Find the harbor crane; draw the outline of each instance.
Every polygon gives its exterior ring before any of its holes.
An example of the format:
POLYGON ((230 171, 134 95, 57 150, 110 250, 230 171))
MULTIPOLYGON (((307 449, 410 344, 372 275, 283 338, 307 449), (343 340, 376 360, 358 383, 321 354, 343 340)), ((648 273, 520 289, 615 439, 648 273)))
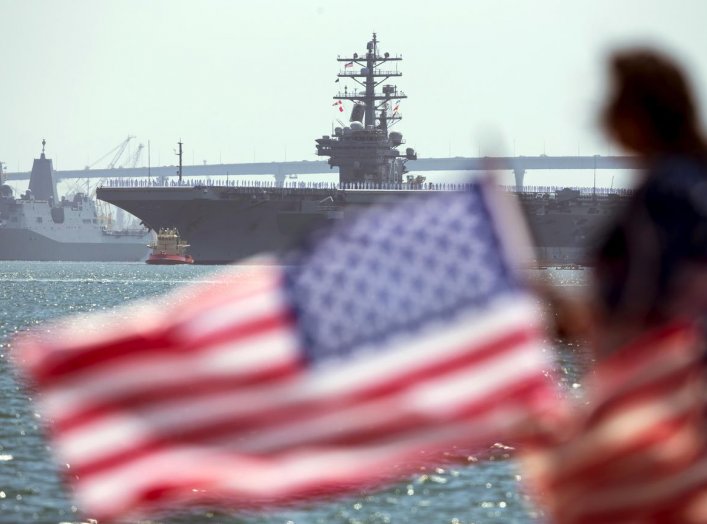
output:
POLYGON ((124 163, 121 167, 133 168, 137 167, 137 165, 141 157, 142 150, 145 148, 144 144, 140 143, 137 148, 137 149, 129 159, 129 160, 124 163))
POLYGON ((129 135, 126 139, 105 154, 100 158, 91 164, 85 167, 87 170, 92 168, 96 165, 105 160, 109 155, 113 154, 113 157, 107 165, 107 169, 113 169, 127 148, 130 141, 136 136, 129 135))

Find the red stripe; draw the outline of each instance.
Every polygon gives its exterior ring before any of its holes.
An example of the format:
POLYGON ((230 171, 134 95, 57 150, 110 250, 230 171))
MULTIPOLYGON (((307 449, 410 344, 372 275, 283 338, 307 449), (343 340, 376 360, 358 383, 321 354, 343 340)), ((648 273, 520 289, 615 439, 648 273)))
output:
MULTIPOLYGON (((436 463, 441 455, 453 442, 447 442, 444 448, 435 449, 433 445, 426 446, 426 454, 414 453, 414 461, 409 457, 409 453, 401 453, 389 457, 389 461, 398 463, 395 473, 375 474, 368 470, 358 471, 356 475, 349 471, 343 476, 331 477, 329 471, 323 472, 321 477, 304 481, 293 482, 285 488, 285 492, 269 498, 255 498, 251 492, 244 493, 234 490, 218 492, 209 486, 209 479, 197 473, 195 477, 177 480, 161 479, 138 493, 138 504, 145 508, 155 509, 180 500, 195 503, 217 502, 241 509, 247 508, 251 509, 263 506, 282 505, 302 500, 378 485, 394 476, 398 477, 412 472, 422 465, 436 463)), ((366 444, 374 444, 378 438, 369 439, 360 434, 360 438, 337 442, 325 442, 321 448, 308 446, 308 454, 316 461, 317 449, 328 451, 331 445, 342 445, 349 449, 364 448, 366 444)), ((270 455, 258 458, 258 467, 275 469, 282 460, 286 460, 288 453, 297 450, 289 447, 287 452, 270 455)), ((529 381, 511 394, 512 400, 522 402, 528 392, 546 383, 538 379, 529 381)), ((485 401, 475 405, 472 409, 456 418, 463 419, 467 416, 492 411, 496 408, 485 401)), ((224 468, 223 473, 230 471, 229 453, 224 449, 223 458, 224 468)), ((77 475, 84 482, 91 483, 88 475, 72 468, 71 475, 77 475)), ((468 435, 460 435, 454 442, 468 444, 474 440, 468 435)), ((232 473, 239 476, 248 477, 248 468, 232 473)), ((109 514, 96 515, 103 518, 114 516, 109 514)), ((409 422, 419 427, 413 420, 409 422)), ((125 465, 123 461, 115 465, 125 465)))
MULTIPOLYGON (((287 328, 294 333, 295 327, 295 317, 292 311, 278 305, 256 319, 241 323, 229 325, 213 332, 194 337, 190 336, 188 343, 180 341, 181 345, 198 354, 201 349, 207 350, 212 347, 223 344, 239 342, 238 338, 243 339, 278 329, 287 328)), ((174 331, 181 337, 181 330, 174 331)))
POLYGON ((597 397, 597 401, 601 400, 602 391, 610 391, 614 394, 620 394, 626 384, 631 382, 651 368, 664 362, 680 362, 685 359, 694 358, 694 351, 690 351, 696 340, 695 330, 686 325, 677 325, 673 324, 657 330, 641 337, 598 365, 595 371, 595 377, 601 377, 601 386, 597 385, 594 393, 597 397))
MULTIPOLYGON (((212 484, 216 483, 228 474, 247 477, 250 472, 248 468, 237 470, 231 467, 232 463, 226 458, 223 470, 209 477, 202 475, 193 475, 191 471, 185 472, 179 479, 163 478, 143 489, 130 489, 134 500, 127 501, 127 506, 110 509, 103 506, 94 506, 90 508, 83 508, 86 512, 99 520, 112 522, 115 518, 124 517, 127 510, 143 512, 172 511, 181 504, 202 505, 206 506, 214 505, 235 510, 254 510, 267 511, 276 508, 284 508, 305 502, 363 489, 374 489, 393 479, 411 474, 423 465, 436 463, 437 453, 427 455, 416 454, 413 462, 408 453, 406 458, 400 456, 401 460, 394 473, 386 472, 378 468, 352 472, 347 471, 333 478, 327 470, 321 477, 289 484, 285 493, 270 497, 256 496, 252 492, 233 489, 213 488, 212 484)), ((271 468, 276 467, 281 458, 266 460, 262 467, 271 468)), ((313 450, 310 455, 314 461, 318 461, 318 450, 313 450)), ((388 466, 391 461, 389 456, 387 461, 380 461, 383 467, 388 466)))
POLYGON ((687 381, 695 374, 696 370, 686 367, 682 367, 672 371, 667 375, 652 378, 649 382, 644 383, 607 398, 592 411, 587 423, 591 425, 598 425, 604 420, 619 416, 621 411, 628 410, 642 404, 660 403, 663 396, 672 395, 684 388, 687 381))
POLYGON ((161 385, 151 388, 148 384, 144 390, 127 393, 108 402, 91 406, 87 404, 81 411, 71 416, 63 418, 55 422, 52 427, 56 433, 76 429, 101 417, 110 415, 114 411, 128 410, 137 412, 145 406, 153 403, 166 402, 181 398, 195 399, 232 391, 237 388, 258 386, 272 382, 280 382, 296 375, 302 366, 296 362, 290 362, 268 368, 264 368, 244 376, 208 378, 188 378, 178 383, 167 385, 161 385))
POLYGON ((665 344, 671 347, 678 347, 673 344, 669 344, 675 337, 681 343, 689 334, 690 338, 694 338, 695 330, 693 325, 689 323, 675 322, 653 330, 638 338, 632 342, 624 346, 614 355, 605 361, 607 366, 611 366, 615 364, 620 367, 619 361, 623 361, 632 368, 641 364, 644 359, 635 359, 636 353, 642 353, 647 356, 652 353, 663 353, 665 344))
POLYGON ((701 494, 707 495, 707 473, 700 461, 707 453, 703 434, 704 408, 703 399, 698 398, 703 379, 700 375, 700 368, 694 364, 698 354, 693 331, 683 326, 671 326, 644 337, 598 367, 596 374, 594 398, 597 407, 592 408, 584 426, 577 428, 572 439, 556 447, 546 446, 550 454, 546 463, 547 471, 540 470, 539 474, 558 521, 569 523, 583 523, 636 521, 676 523, 686 521, 683 512, 691 498, 701 494), (588 450, 592 432, 607 424, 624 420, 630 410, 636 408, 654 409, 659 418, 624 441, 624 435, 609 435, 609 441, 588 450), (608 509, 601 508, 607 502, 613 506, 608 509))
MULTIPOLYGON (((107 328, 102 340, 95 340, 93 335, 83 339, 77 336, 81 330, 75 322, 61 322, 53 324, 54 328, 52 335, 29 337, 19 340, 17 345, 19 353, 37 352, 32 361, 39 360, 38 364, 28 364, 24 359, 18 359, 18 363, 26 368, 39 381, 43 380, 42 375, 44 368, 59 364, 65 360, 76 358, 83 354, 99 351, 106 346, 125 343, 130 344, 133 340, 145 340, 145 330, 141 328, 141 318, 132 318, 117 330, 118 323, 114 322, 107 328), (62 338, 68 335, 71 340, 67 343, 62 338)), ((267 286, 260 284, 256 287, 246 283, 247 291, 242 293, 241 288, 225 289, 230 283, 242 285, 244 283, 225 281, 214 285, 215 290, 208 289, 204 292, 191 292, 196 286, 186 291, 174 292, 170 296, 179 303, 179 308, 166 306, 171 316, 160 314, 163 326, 162 330, 150 334, 153 336, 163 336, 163 331, 178 329, 196 315, 209 313, 211 309, 218 310, 222 305, 263 293, 267 286), (238 291, 230 294, 226 291, 238 291)), ((267 288, 271 290, 275 289, 279 278, 271 278, 267 288)), ((155 306, 145 314, 150 317, 156 316, 155 312, 160 308, 155 306)), ((102 315, 87 315, 86 320, 92 321, 102 315)), ((164 298, 162 304, 167 303, 164 298)))
MULTIPOLYGON (((150 441, 90 463, 72 468, 73 472, 81 476, 87 476, 125 463, 146 456, 152 452, 177 444, 205 445, 216 440, 228 439, 234 441, 244 435, 248 438, 254 432, 273 429, 290 422, 315 417, 377 398, 375 390, 371 390, 355 395, 325 399, 302 408, 290 407, 246 417, 223 419, 211 424, 200 424, 198 428, 182 427, 175 431, 157 436, 150 441)), ((401 414, 391 414, 391 422, 384 424, 370 435, 377 434, 381 437, 401 431, 406 428, 415 427, 422 422, 415 416, 408 420, 401 414)), ((493 396, 484 398, 480 401, 476 400, 463 411, 461 417, 470 416, 473 409, 479 409, 481 413, 486 408, 491 409, 501 398, 498 392, 492 392, 493 396)), ((504 392, 513 392, 515 388, 523 388, 532 389, 542 383, 547 385, 545 377, 540 376, 512 385, 504 385, 504 392)), ((306 446, 326 442, 329 437, 307 441, 306 446)), ((379 396, 390 394, 395 391, 384 391, 379 396)), ((410 382, 412 385, 419 384, 420 380, 410 382)), ((455 372, 459 367, 452 366, 455 372)), ((406 384, 403 389, 411 384, 406 384)))
MULTIPOLYGON (((441 418, 424 416, 417 414, 409 414, 392 418, 387 422, 372 428, 362 428, 345 435, 316 440, 314 444, 320 446, 336 446, 341 447, 369 445, 385 442, 407 434, 415 434, 418 427, 429 428, 432 423, 446 424, 471 419, 475 417, 481 417, 497 409, 498 405, 506 407, 515 402, 522 402, 529 395, 548 385, 544 377, 535 376, 525 380, 509 385, 505 385, 502 394, 494 392, 493 396, 476 399, 456 412, 454 416, 441 418)), ((470 436, 460 435, 458 441, 470 444, 474 442, 470 436)), ((495 427, 495 436, 499 437, 499 427, 495 427)), ((273 450, 274 452, 283 451, 290 446, 273 450)), ((306 444, 311 446, 311 441, 306 444)))
MULTIPOLYGON (((648 493, 640 501, 609 509, 592 508, 591 502, 579 504, 580 500, 570 508, 564 506, 560 508, 560 515, 573 515, 573 518, 561 521, 574 524, 595 524, 599 522, 645 522, 667 524, 683 524, 687 522, 700 522, 688 518, 686 511, 691 501, 698 496, 707 497, 707 487, 703 484, 683 489, 664 498, 656 500, 652 493, 648 493)), ((624 485, 623 489, 628 489, 628 485, 624 485)), ((703 478, 703 482, 707 481, 707 478, 703 478)))
MULTIPOLYGON (((232 419, 232 423, 251 428, 259 428, 287 423, 301 418, 310 412, 325 412, 329 410, 348 406, 397 393, 424 380, 456 371, 462 368, 478 365, 531 340, 536 336, 535 330, 525 328, 505 335, 494 340, 448 359, 428 364, 425 368, 395 375, 385 382, 366 386, 349 394, 342 394, 338 396, 294 403, 284 398, 279 408, 271 409, 264 413, 243 416, 232 419)), ((91 399, 87 399, 87 405, 85 409, 61 422, 61 429, 70 428, 74 429, 120 410, 127 409, 147 409, 161 402, 174 402, 180 400, 189 400, 228 391, 228 381, 223 381, 223 389, 210 377, 193 379, 187 382, 190 389, 175 386, 170 388, 159 387, 151 388, 148 383, 144 389, 114 398, 107 402, 91 404, 91 399)), ((288 369, 287 372, 273 378, 288 378, 295 369, 288 369)))
MULTIPOLYGON (((593 451, 592 455, 585 457, 586 461, 569 469, 563 467, 554 480, 553 485, 556 486, 565 482, 571 482, 575 479, 584 482, 589 482, 600 474, 621 467, 622 461, 631 459, 674 435, 679 431, 693 424, 696 413, 694 409, 686 412, 674 413, 670 419, 662 420, 628 442, 622 444, 619 448, 615 447, 619 440, 610 443, 610 447, 593 451)), ((663 378, 656 383, 649 385, 622 398, 615 399, 609 406, 599 406, 596 411, 600 413, 597 417, 592 417, 583 432, 588 433, 597 427, 610 421, 621 419, 627 410, 643 405, 659 405, 665 395, 674 394, 685 387, 686 381, 692 373, 686 373, 684 369, 680 372, 663 378)), ((680 460, 673 458, 675 467, 680 467, 680 460)), ((657 463, 654 472, 659 473, 657 463)), ((573 448, 570 444, 568 452, 573 448)))
MULTIPOLYGON (((549 485, 553 489, 561 486, 566 483, 576 485, 591 485, 606 481, 616 472, 630 473, 625 468, 626 463, 642 456, 647 459, 650 455, 646 451, 665 441, 670 435, 674 435, 679 430, 691 425, 693 415, 688 413, 673 418, 664 422, 658 427, 653 427, 644 434, 631 441, 620 448, 611 450, 604 448, 592 450, 592 455, 586 457, 587 461, 569 471, 564 470, 559 474, 555 475, 549 485)), ((672 457, 672 466, 667 469, 679 468, 694 459, 694 453, 684 458, 685 463, 672 457)), ((663 476, 667 470, 659 468, 662 464, 654 463, 652 472, 646 471, 645 475, 663 476)))
POLYGON ((218 275, 213 284, 209 284, 208 287, 187 288, 176 296, 180 297, 185 296, 188 300, 184 300, 174 312, 177 319, 182 322, 192 322, 206 312, 210 310, 218 310, 221 306, 225 306, 277 288, 280 283, 280 274, 277 269, 269 266, 259 268, 251 273, 247 273, 247 281, 245 274, 237 274, 218 275))
MULTIPOLYGON (((55 386, 61 381, 71 380, 72 376, 89 370, 96 371, 96 368, 108 367, 107 374, 111 371, 110 366, 121 360, 148 355, 168 357, 177 354, 182 355, 198 353, 209 350, 209 346, 203 343, 186 345, 176 338, 172 326, 147 334, 136 335, 102 345, 97 344, 89 351, 78 354, 64 355, 60 352, 55 352, 49 355, 44 363, 34 371, 35 379, 45 387, 55 386)), ((292 316, 288 313, 277 312, 237 326, 218 334, 218 339, 224 341, 246 338, 262 332, 292 324, 292 316)), ((211 342, 212 346, 217 340, 215 336, 211 342)))
MULTIPOLYGON (((601 385, 594 385, 594 388, 601 388, 594 397, 594 403, 598 406, 611 405, 618 400, 631 396, 638 392, 648 390, 652 387, 678 374, 683 374, 683 380, 687 379, 687 375, 696 368, 697 358, 688 359, 683 355, 663 355, 661 359, 654 359, 647 365, 628 375, 623 376, 615 383, 605 383, 603 380, 601 385)), ((635 358, 643 358, 639 356, 635 358)))
MULTIPOLYGON (((207 318, 214 314, 223 313, 223 308, 227 309, 236 306, 246 306, 243 303, 255 297, 268 295, 275 300, 279 300, 277 283, 270 282, 267 286, 261 286, 244 293, 243 292, 229 296, 217 295, 213 300, 203 301, 195 305, 189 310, 183 310, 175 311, 175 316, 171 319, 174 325, 173 329, 179 332, 185 330, 188 332, 192 330, 194 326, 200 327, 204 318, 207 318)), ((284 306, 277 305, 272 308, 274 310, 284 309, 284 306)))

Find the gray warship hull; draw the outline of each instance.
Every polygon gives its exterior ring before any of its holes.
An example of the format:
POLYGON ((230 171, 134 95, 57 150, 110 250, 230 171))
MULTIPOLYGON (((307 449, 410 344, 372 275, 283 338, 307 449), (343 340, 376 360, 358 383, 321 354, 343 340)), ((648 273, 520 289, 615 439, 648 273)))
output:
MULTIPOLYGON (((247 188, 207 186, 201 187, 107 188, 97 189, 97 197, 127 211, 141 219, 146 226, 154 230, 175 226, 190 244, 190 251, 197 264, 223 264, 242 260, 262 252, 281 253, 293 247, 304 237, 316 230, 376 203, 401 198, 413 192, 404 190, 356 190, 284 188, 247 188)), ((618 212, 626 200, 613 196, 596 197, 572 195, 571 199, 541 193, 518 193, 518 197, 534 238, 538 265, 585 264, 587 254, 609 218, 618 212)))
MULTIPOLYGON (((0 260, 27 261, 106 261, 131 262, 144 260, 147 254, 147 245, 142 243, 70 242, 60 242, 46 237, 34 231, 26 229, 16 229, 0 228, 0 260)), ((147 236, 145 241, 150 240, 147 236)))
MULTIPOLYGON (((333 96, 334 104, 343 113, 345 102, 351 109, 349 121, 333 128, 332 133, 316 139, 316 155, 328 158, 329 167, 338 169, 337 186, 320 184, 290 186, 279 181, 277 188, 263 184, 258 187, 208 186, 184 187, 182 177, 182 142, 179 143, 178 187, 98 188, 97 197, 136 215, 150 229, 176 228, 191 246, 190 250, 196 264, 228 263, 246 258, 260 252, 282 252, 290 248, 311 232, 382 201, 400 199, 414 191, 465 190, 463 185, 454 186, 425 183, 425 178, 408 173, 406 162, 418 159, 415 150, 408 146, 401 133, 391 129, 402 120, 400 105, 408 96, 392 82, 403 75, 398 66, 403 57, 381 51, 378 36, 374 32, 364 52, 336 57, 341 67, 336 79, 344 87, 333 96)), ((552 194, 519 193, 518 196, 535 239, 538 264, 581 264, 586 262, 586 253, 604 223, 620 205, 620 199, 582 195, 579 191, 563 190, 552 194)))
POLYGON ((34 160, 28 191, 17 199, 11 186, 0 182, 0 260, 53 261, 138 261, 146 258, 148 251, 147 245, 152 236, 147 229, 127 230, 113 230, 104 226, 97 210, 95 201, 84 194, 78 193, 71 198, 58 198, 51 159, 46 158, 43 148, 40 158, 34 160))

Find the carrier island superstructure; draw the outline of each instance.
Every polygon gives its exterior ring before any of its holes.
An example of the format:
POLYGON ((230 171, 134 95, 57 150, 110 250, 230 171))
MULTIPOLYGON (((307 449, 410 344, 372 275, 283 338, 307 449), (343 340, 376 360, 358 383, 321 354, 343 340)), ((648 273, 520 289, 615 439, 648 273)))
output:
MULTIPOLYGON (((227 263, 243 259, 260 252, 280 252, 291 247, 313 230, 381 200, 402 197, 412 191, 441 189, 439 185, 426 183, 422 177, 413 177, 407 173, 406 162, 418 157, 413 149, 405 146, 402 134, 394 126, 402 120, 398 104, 407 97, 391 80, 402 76, 398 66, 402 58, 380 50, 380 42, 375 33, 363 53, 337 58, 340 65, 338 76, 339 85, 347 84, 332 99, 344 113, 344 102, 353 103, 347 123, 341 122, 332 133, 316 140, 316 155, 327 157, 331 169, 338 168, 338 180, 321 184, 266 183, 243 186, 209 184, 187 185, 182 182, 151 182, 145 187, 102 187, 97 190, 98 197, 135 215, 148 227, 156 231, 162 228, 177 228, 191 246, 191 252, 197 263, 227 263)), ((583 262, 590 238, 622 203, 622 199, 612 196, 584 195, 568 189, 554 193, 522 193, 518 195, 535 239, 538 262, 542 264, 571 264, 583 262)))
POLYGON ((399 109, 400 101, 408 97, 389 82, 391 78, 403 76, 396 65, 403 59, 399 56, 392 56, 387 52, 381 54, 378 49, 377 36, 374 32, 372 40, 367 43, 366 53, 360 57, 356 52, 350 57, 336 59, 344 68, 338 75, 338 79, 349 79, 356 83, 356 88, 350 91, 347 85, 334 96, 335 104, 341 105, 344 100, 353 102, 349 124, 334 128, 334 136, 324 136, 316 140, 317 155, 329 157, 328 165, 339 168, 339 181, 346 185, 365 183, 382 187, 403 182, 403 176, 406 172, 405 160, 415 160, 417 156, 412 148, 407 148, 403 156, 398 149, 404 142, 401 132, 389 130, 402 119, 399 109))

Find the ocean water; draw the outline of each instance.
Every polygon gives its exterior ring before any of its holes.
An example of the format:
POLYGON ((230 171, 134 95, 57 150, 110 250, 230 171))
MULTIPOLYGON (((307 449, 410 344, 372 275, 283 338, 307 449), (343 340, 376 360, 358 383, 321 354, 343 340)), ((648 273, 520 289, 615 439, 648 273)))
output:
MULTIPOLYGON (((10 363, 11 339, 14 334, 53 318, 75 313, 109 309, 129 301, 159 295, 187 282, 209 281, 216 268, 201 266, 160 267, 137 263, 82 263, 0 262, 0 523, 42 523, 79 522, 89 517, 76 507, 58 477, 58 466, 52 460, 49 446, 43 435, 41 420, 31 404, 31 391, 25 388, 10 363)), ((544 522, 543 515, 524 492, 521 472, 509 457, 511 451, 498 446, 485 453, 424 471, 386 489, 284 509, 264 510, 256 513, 218 512, 207 509, 172 513, 144 522, 157 523, 216 522, 221 523, 382 523, 447 523, 451 524, 544 522)), ((588 354, 582 347, 558 346, 557 363, 561 384, 568 395, 581 395, 580 375, 588 363, 588 354)), ((545 270, 537 274, 558 285, 580 290, 585 284, 584 270, 545 270)), ((243 267, 243 278, 247 280, 249 268, 243 267)))

